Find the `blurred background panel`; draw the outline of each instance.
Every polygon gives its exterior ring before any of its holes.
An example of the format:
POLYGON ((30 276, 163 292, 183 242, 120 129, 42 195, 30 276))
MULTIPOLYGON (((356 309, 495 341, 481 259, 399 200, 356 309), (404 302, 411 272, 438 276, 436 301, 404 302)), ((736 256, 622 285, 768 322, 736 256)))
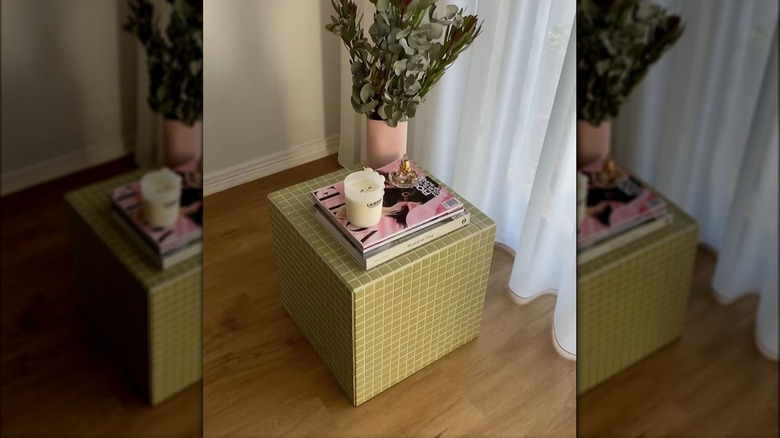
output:
POLYGON ((205 21, 204 32, 210 36, 204 40, 206 78, 204 94, 205 104, 204 143, 209 145, 204 150, 205 195, 333 154, 338 150, 340 97, 339 90, 339 67, 341 60, 339 41, 323 29, 324 23, 329 22, 330 6, 328 1, 236 0, 225 2, 206 0, 204 6, 205 21))
MULTIPOLYGON (((679 331, 673 339, 656 346, 578 395, 578 430, 581 436, 778 436, 778 2, 767 0, 727 1, 656 0, 643 5, 656 4, 681 17, 684 33, 619 107, 619 115, 613 114, 610 156, 698 223, 698 241, 690 286, 683 289, 679 331)), ((625 333, 604 332, 627 343, 604 347, 605 357, 623 347, 636 350, 668 326, 643 326, 646 314, 663 308, 666 290, 647 291, 643 283, 661 281, 676 275, 679 266, 666 270, 644 268, 621 280, 622 289, 602 308, 617 310, 611 318, 579 314, 579 321, 592 327, 627 327, 625 333)), ((626 259, 660 241, 658 232, 623 246, 624 250, 582 265, 578 273, 590 275, 607 258, 626 259)), ((596 341, 580 338, 580 364, 592 361, 583 345, 593 345, 596 341)), ((653 322, 677 320, 668 313, 653 322)), ((670 252, 666 259, 681 256, 670 252)))
MULTIPOLYGON (((78 285, 71 246, 72 240, 65 193, 159 161, 159 120, 147 106, 147 75, 145 56, 136 38, 121 29, 130 12, 127 0, 4 0, 0 1, 2 37, 2 161, 2 258, 1 279, 2 319, 2 436, 201 436, 200 385, 193 386, 154 408, 148 405, 98 331, 88 321, 79 306, 78 285)), ((167 8, 164 0, 154 0, 156 6, 167 8)), ((168 13, 162 13, 161 25, 165 25, 168 13)))
POLYGON ((138 50, 133 39, 121 31, 121 23, 128 11, 124 1, 75 0, 66 2, 43 0, 22 1, 2 0, 2 175, 2 189, 5 194, 103 162, 126 155, 134 148, 138 101, 138 50))

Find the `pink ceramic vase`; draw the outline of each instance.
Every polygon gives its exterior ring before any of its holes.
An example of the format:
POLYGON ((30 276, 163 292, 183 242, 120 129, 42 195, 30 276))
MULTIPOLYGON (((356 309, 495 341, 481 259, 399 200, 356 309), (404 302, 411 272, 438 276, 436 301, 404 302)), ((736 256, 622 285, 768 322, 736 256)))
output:
POLYGON ((164 152, 163 157, 165 166, 172 169, 187 172, 193 172, 197 170, 198 165, 202 152, 202 122, 198 121, 192 126, 188 126, 182 122, 177 120, 165 119, 163 125, 163 148, 164 152))
POLYGON ((599 126, 594 126, 586 121, 581 120, 577 122, 577 167, 580 168, 599 160, 605 158, 609 155, 611 147, 611 121, 603 121, 599 126))
POLYGON ((377 169, 399 159, 406 153, 407 141, 407 131, 408 121, 399 122, 396 127, 389 127, 384 120, 377 120, 367 119, 366 140, 366 152, 365 165, 373 169, 377 169))

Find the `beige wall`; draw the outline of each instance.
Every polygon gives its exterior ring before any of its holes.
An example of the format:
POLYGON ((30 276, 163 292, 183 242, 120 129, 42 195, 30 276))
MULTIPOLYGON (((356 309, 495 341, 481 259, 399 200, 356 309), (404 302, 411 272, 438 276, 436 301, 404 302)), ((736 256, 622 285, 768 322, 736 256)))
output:
MULTIPOLYGON (((4 194, 120 156, 132 147, 134 136, 146 121, 138 119, 143 103, 138 74, 144 71, 136 40, 120 30, 127 14, 126 0, 2 0, 2 184, 4 194)), ((205 63, 204 70, 204 170, 225 188, 335 152, 339 127, 339 39, 323 30, 332 9, 328 0, 204 0, 204 24, 205 63)))
POLYGON ((122 155, 129 146, 125 142, 134 135, 136 111, 136 42, 121 30, 120 25, 127 13, 126 0, 2 0, 2 160, 3 194, 122 155))
POLYGON ((204 169, 206 176, 206 194, 217 179, 221 189, 292 166, 314 156, 328 144, 331 148, 339 129, 339 40, 324 29, 331 11, 330 0, 204 0, 205 65, 204 69, 204 169))

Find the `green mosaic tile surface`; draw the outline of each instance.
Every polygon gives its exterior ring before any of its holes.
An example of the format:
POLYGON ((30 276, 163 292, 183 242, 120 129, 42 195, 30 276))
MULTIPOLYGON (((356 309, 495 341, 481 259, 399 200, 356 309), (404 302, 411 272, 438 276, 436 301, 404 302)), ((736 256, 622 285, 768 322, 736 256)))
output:
POLYGON ((269 200, 275 248, 279 270, 281 301, 331 371, 350 399, 357 406, 477 336, 481 319, 495 236, 495 224, 466 200, 463 205, 471 212, 471 224, 368 271, 363 270, 315 218, 310 191, 342 179, 359 167, 354 166, 269 194, 269 200))
POLYGON ((577 392, 581 394, 678 338, 682 334, 698 240, 698 225, 693 219, 666 199, 674 215, 672 224, 595 259, 578 267, 578 318, 577 392))
MULTIPOLYGON (((202 375, 202 276, 199 270, 191 270, 175 280, 160 286, 150 293, 150 329, 149 334, 150 344, 151 394, 150 398, 153 405, 164 400, 201 379, 202 375)), ((197 261, 203 259, 198 255, 197 261)))
POLYGON ((140 170, 121 175, 66 194, 66 199, 112 252, 145 287, 150 290, 160 285, 176 279, 182 274, 192 270, 200 270, 202 266, 200 259, 195 257, 171 268, 161 271, 143 254, 135 248, 136 243, 124 231, 112 216, 108 191, 113 188, 140 178, 144 172, 140 170))
POLYGON ((72 234, 81 286, 80 299, 82 306, 98 328, 106 337, 152 404, 157 404, 200 379, 202 375, 202 259, 200 255, 161 272, 136 246, 137 244, 112 217, 108 190, 141 177, 143 171, 135 171, 66 194, 72 213, 72 234))

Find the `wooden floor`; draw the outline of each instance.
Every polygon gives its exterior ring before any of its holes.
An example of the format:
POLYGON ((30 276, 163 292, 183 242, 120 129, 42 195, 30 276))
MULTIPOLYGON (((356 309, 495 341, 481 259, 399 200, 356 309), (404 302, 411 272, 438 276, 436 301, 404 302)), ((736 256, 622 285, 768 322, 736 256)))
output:
POLYGON ((699 249, 684 331, 681 339, 589 391, 578 398, 578 430, 581 437, 778 437, 778 364, 760 355, 754 340, 755 313, 758 300, 755 296, 745 297, 725 307, 714 300, 710 286, 716 259, 709 250, 699 249))
POLYGON ((98 335, 89 325, 78 308, 76 286, 71 259, 64 192, 128 171, 135 167, 130 159, 124 159, 2 198, 0 204, 2 223, 1 302, 2 375, 0 433, 4 437, 100 436, 105 437, 173 436, 200 436, 202 432, 201 406, 202 388, 196 385, 153 409, 147 406, 134 389, 115 358, 109 353, 98 335))
MULTIPOLYGON (((154 409, 148 407, 134 390, 118 364, 78 310, 70 256, 63 193, 134 168, 130 160, 119 161, 0 199, 2 234, 1 303, 2 354, 0 436, 200 436, 203 426, 206 436, 443 436, 574 436, 574 363, 560 358, 552 347, 550 331, 554 298, 547 296, 520 308, 504 294, 512 257, 501 250, 495 251, 481 337, 357 408, 353 408, 304 338, 280 307, 265 195, 272 191, 338 168, 333 156, 211 196, 206 199, 204 354, 204 389, 196 385, 154 409)), ((709 288, 716 258, 704 249, 699 253, 685 331, 682 339, 585 394, 578 401, 579 436, 778 436, 777 364, 758 355, 753 338, 756 297, 746 297, 727 307, 715 303, 709 288)))
POLYGON ((206 436, 241 436, 420 437, 575 436, 575 363, 559 356, 552 345, 552 320, 555 297, 545 296, 523 307, 513 303, 506 293, 512 257, 503 250, 495 250, 480 337, 356 408, 352 406, 324 365, 281 306, 266 199, 268 193, 340 168, 334 157, 328 158, 222 192, 206 198, 204 314, 204 430, 206 436))

